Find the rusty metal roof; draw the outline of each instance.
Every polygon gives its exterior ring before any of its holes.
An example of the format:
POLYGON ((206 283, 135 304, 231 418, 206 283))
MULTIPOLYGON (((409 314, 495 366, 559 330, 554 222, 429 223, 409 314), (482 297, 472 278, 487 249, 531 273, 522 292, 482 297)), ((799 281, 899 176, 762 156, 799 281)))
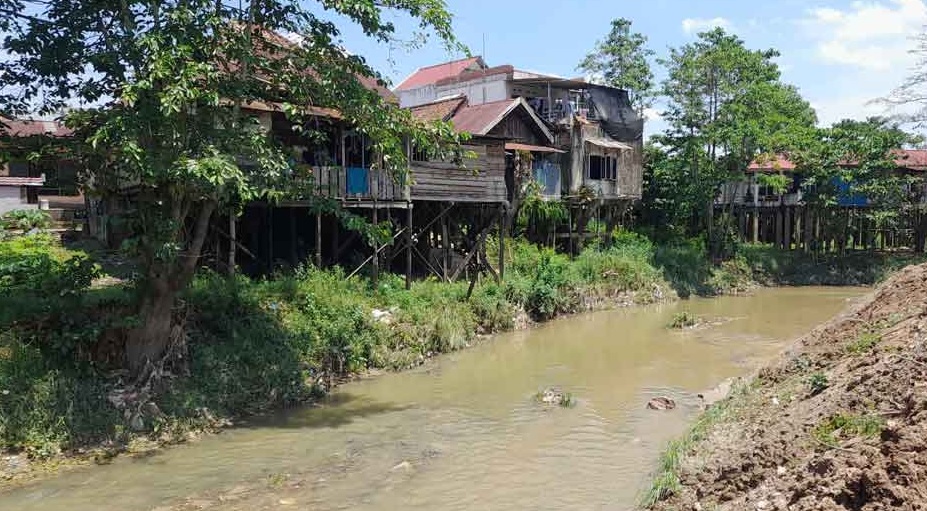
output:
POLYGON ((517 98, 512 100, 507 100, 467 106, 458 110, 451 120, 455 128, 461 132, 466 132, 476 135, 485 136, 510 113, 521 107, 537 125, 540 132, 542 132, 549 142, 553 143, 553 136, 545 124, 523 98, 517 98))
POLYGON ((413 116, 422 121, 449 121, 461 107, 467 104, 467 100, 465 96, 461 95, 454 96, 440 99, 432 102, 409 108, 413 116))

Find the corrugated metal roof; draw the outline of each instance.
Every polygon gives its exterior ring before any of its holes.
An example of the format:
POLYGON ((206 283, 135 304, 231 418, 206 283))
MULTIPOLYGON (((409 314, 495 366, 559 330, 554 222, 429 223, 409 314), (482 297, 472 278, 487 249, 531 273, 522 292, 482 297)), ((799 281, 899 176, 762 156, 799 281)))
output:
POLYGON ((546 137, 548 141, 553 142, 553 136, 545 124, 523 98, 517 98, 512 100, 507 100, 467 106, 458 110, 451 120, 455 128, 461 132, 466 132, 476 135, 485 136, 512 111, 518 108, 522 108, 537 126, 538 130, 546 137))
POLYGON ((455 114, 451 120, 458 131, 470 133, 474 135, 486 135, 504 116, 514 105, 517 100, 502 100, 504 101, 491 102, 478 105, 471 105, 461 109, 455 114))
POLYGON ((594 145, 601 147, 612 149, 627 150, 632 150, 633 148, 628 144, 613 140, 603 138, 593 137, 585 138, 585 142, 594 145))
POLYGON ((18 177, 0 176, 0 186, 42 186, 45 181, 45 177, 18 177))
POLYGON ((515 150, 545 153, 557 153, 562 154, 566 152, 562 150, 550 147, 525 144, 510 142, 505 143, 505 149, 510 150, 515 150))
POLYGON ((438 82, 440 80, 457 76, 465 71, 469 70, 485 68, 486 66, 481 57, 471 57, 463 59, 420 68, 396 87, 397 91, 413 89, 438 82))

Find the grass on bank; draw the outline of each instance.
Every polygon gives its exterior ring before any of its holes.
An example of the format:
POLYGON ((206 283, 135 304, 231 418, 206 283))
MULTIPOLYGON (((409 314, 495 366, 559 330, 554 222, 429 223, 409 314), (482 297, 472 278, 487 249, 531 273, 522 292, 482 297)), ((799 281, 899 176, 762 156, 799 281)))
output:
POLYGON ((728 420, 750 393, 750 385, 743 384, 733 388, 729 397, 711 406, 697 417, 694 423, 681 438, 671 441, 666 449, 661 455, 649 489, 640 498, 640 507, 649 508, 677 493, 681 488, 680 471, 683 459, 701 442, 707 437, 715 426, 728 420))
POLYGON ((480 334, 512 329, 517 315, 524 313, 539 321, 587 308, 591 301, 606 300, 622 293, 638 293, 647 300, 654 289, 669 289, 650 260, 652 247, 644 238, 588 251, 574 259, 521 242, 510 244, 507 279, 502 285, 485 278, 467 300, 467 283, 443 283, 434 279, 416 282, 408 292, 401 277, 384 275, 375 289, 364 277, 348 278, 341 269, 320 270, 310 267, 266 279, 230 278, 210 272, 201 273, 183 297, 179 315, 186 318, 187 347, 182 362, 171 367, 172 375, 152 398, 158 412, 143 413, 132 432, 124 415, 108 403, 108 394, 123 385, 122 361, 124 336, 136 322, 131 313, 135 297, 131 282, 103 288, 90 286, 101 270, 82 252, 69 250, 47 235, 17 237, 0 242, 0 382, 0 449, 43 458, 86 445, 121 444, 141 433, 171 440, 187 431, 208 427, 221 418, 246 416, 301 403, 325 391, 340 378, 372 368, 399 369, 415 366, 430 356, 467 347, 480 334))
POLYGON ((110 405, 106 397, 121 384, 124 335, 136 322, 133 316, 135 292, 131 282, 107 287, 90 286, 102 270, 87 253, 67 249, 47 235, 19 236, 0 241, 0 451, 24 452, 38 459, 86 445, 121 444, 139 433, 168 439, 217 423, 215 419, 240 417, 301 403, 326 390, 339 379, 368 369, 400 369, 417 365, 430 356, 467 347, 479 335, 512 329, 517 316, 527 315, 539 321, 616 302, 653 302, 680 293, 716 294, 734 292, 751 284, 757 268, 782 268, 774 254, 763 247, 719 266, 709 264, 702 243, 691 241, 657 245, 641 235, 619 231, 610 243, 593 246, 574 258, 518 241, 508 244, 505 283, 484 279, 467 301, 467 283, 446 283, 435 280, 417 281, 408 292, 399 276, 384 275, 375 289, 362 277, 347 278, 340 269, 320 270, 309 267, 267 279, 231 278, 203 271, 184 295, 179 312, 186 319, 187 349, 182 363, 171 368, 173 375, 153 398, 159 411, 141 416, 140 431, 131 431, 123 414, 110 405))

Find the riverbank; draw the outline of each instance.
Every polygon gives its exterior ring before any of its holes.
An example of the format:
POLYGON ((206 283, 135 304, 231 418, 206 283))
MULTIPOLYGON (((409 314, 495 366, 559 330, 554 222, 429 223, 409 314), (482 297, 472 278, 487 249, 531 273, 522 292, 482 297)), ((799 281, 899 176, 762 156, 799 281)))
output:
POLYGON ((924 447, 927 443, 927 335, 927 264, 904 269, 847 312, 798 340, 780 359, 737 388, 728 399, 708 409, 686 436, 670 445, 644 504, 653 510, 702 509, 732 510, 893 509, 919 509, 927 505, 927 484, 922 476, 927 468, 924 447))
POLYGON ((183 308, 178 313, 185 321, 171 356, 143 386, 130 385, 120 367, 122 338, 133 322, 129 314, 134 292, 130 281, 116 281, 91 268, 92 256, 66 248, 47 236, 33 236, 0 242, 0 272, 5 272, 2 322, 6 330, 0 339, 0 485, 8 485, 74 463, 104 462, 120 453, 142 452, 219 430, 240 419, 314 401, 339 382, 375 370, 403 370, 419 365, 432 356, 466 348, 485 336, 574 313, 676 299, 676 295, 651 261, 654 247, 645 239, 631 235, 610 247, 590 249, 574 259, 521 242, 513 243, 507 256, 508 275, 504 283, 483 281, 468 299, 466 283, 416 282, 408 292, 401 277, 386 274, 375 289, 362 277, 347 278, 340 269, 318 270, 310 267, 266 279, 228 278, 205 271, 184 296, 183 308))
MULTIPOLYGON (((416 282, 408 292, 399 276, 384 276, 375 290, 364 277, 347 278, 340 270, 303 269, 262 280, 202 273, 185 296, 179 316, 185 320, 170 358, 143 387, 129 385, 120 367, 122 339, 131 324, 132 283, 107 277, 90 263, 101 261, 95 255, 69 249, 46 237, 26 237, 0 242, 0 272, 4 272, 0 340, 0 468, 0 485, 7 485, 71 463, 105 462, 119 453, 145 452, 219 430, 243 418, 313 401, 339 382, 375 370, 401 370, 419 365, 430 357, 468 347, 485 336, 575 313, 670 300, 689 295, 743 294, 761 283, 758 275, 785 275, 782 255, 757 247, 763 258, 743 256, 715 267, 708 262, 703 249, 695 242, 655 247, 647 238, 622 232, 606 247, 592 247, 574 259, 518 241, 509 245, 506 282, 483 281, 468 300, 466 283, 416 282)), ((873 267, 890 268, 898 258, 888 257, 873 267)), ((829 266, 818 266, 833 275, 852 275, 829 266)))

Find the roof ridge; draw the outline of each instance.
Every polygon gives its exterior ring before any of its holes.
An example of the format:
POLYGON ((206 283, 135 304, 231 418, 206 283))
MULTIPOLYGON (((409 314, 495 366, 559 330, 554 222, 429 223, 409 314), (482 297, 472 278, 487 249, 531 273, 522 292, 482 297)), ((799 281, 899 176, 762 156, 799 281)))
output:
POLYGON ((471 57, 466 57, 454 60, 448 61, 443 62, 427 66, 419 67, 418 70, 430 69, 446 65, 454 64, 474 59, 481 59, 483 56, 469 56, 471 57))

